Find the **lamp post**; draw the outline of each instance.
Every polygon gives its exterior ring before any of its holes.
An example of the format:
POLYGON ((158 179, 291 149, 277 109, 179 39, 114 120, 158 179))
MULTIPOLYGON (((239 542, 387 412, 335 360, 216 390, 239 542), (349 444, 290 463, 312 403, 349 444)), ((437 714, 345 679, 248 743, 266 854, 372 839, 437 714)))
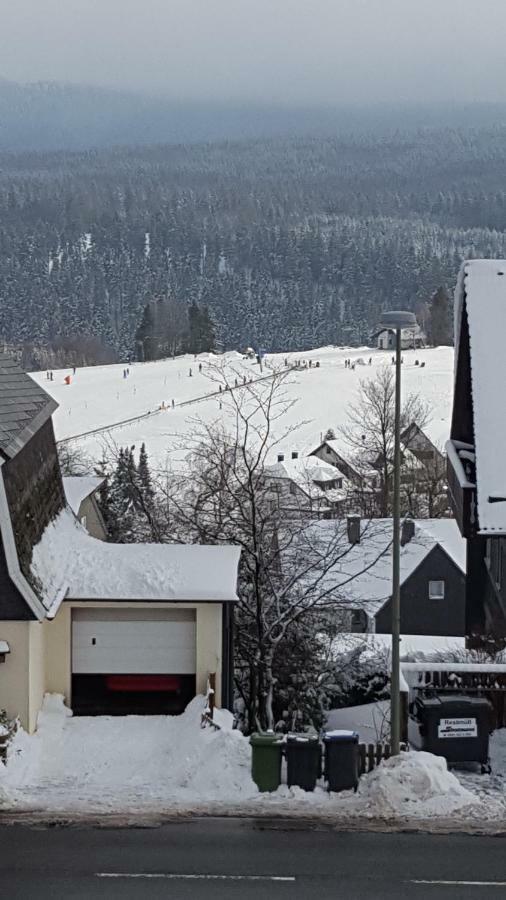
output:
POLYGON ((401 722, 400 693, 400 486, 401 464, 400 441, 401 397, 401 335, 403 329, 415 329, 417 322, 413 313, 405 311, 391 311, 383 313, 380 328, 395 332, 396 338, 395 369, 394 467, 392 565, 392 636, 391 659, 391 704, 390 708, 391 750, 392 755, 398 755, 400 748, 400 726, 401 722))

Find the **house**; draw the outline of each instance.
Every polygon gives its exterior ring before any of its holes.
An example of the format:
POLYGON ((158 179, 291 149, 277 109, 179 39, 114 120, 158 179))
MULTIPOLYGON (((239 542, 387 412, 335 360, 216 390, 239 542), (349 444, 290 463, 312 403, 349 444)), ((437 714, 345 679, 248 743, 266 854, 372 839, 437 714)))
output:
POLYGON ((107 541, 107 529, 97 501, 97 493, 104 483, 105 478, 94 476, 63 476, 63 483, 64 491, 67 503, 88 533, 99 540, 107 541))
MULTIPOLYGON (((454 519, 405 519, 402 525, 400 563, 401 597, 401 632, 410 635, 460 636, 465 635, 465 544, 454 519)), ((391 634, 392 554, 392 519, 361 520, 359 516, 349 516, 345 523, 321 522, 312 525, 313 533, 312 540, 328 541, 331 528, 340 527, 343 538, 342 549, 336 562, 323 576, 321 589, 330 590, 344 631, 391 634)))
POLYGON ((277 462, 265 467, 265 478, 270 488, 272 511, 278 510, 282 513, 291 517, 307 516, 311 518, 329 518, 342 515, 347 495, 347 482, 345 476, 336 467, 325 463, 320 459, 302 454, 295 450, 289 453, 279 452, 277 456, 277 462))
MULTIPOLYGON (((419 325, 417 325, 413 328, 406 328, 401 330, 401 349, 405 350, 410 349, 415 349, 424 346, 426 338, 419 325)), ((372 340, 376 340, 378 349, 389 351, 395 351, 396 347, 396 334, 395 330, 389 329, 384 329, 372 335, 372 340)))
POLYGON ((338 469, 348 481, 357 487, 361 487, 363 483, 363 476, 356 467, 351 464, 343 451, 342 442, 334 438, 324 440, 313 450, 309 454, 338 469))
POLYGON ((506 636, 506 420, 503 395, 506 384, 506 356, 504 350, 504 340, 506 332, 506 260, 473 260, 464 263, 460 270, 455 296, 455 378, 450 439, 447 444, 447 472, 451 504, 461 532, 467 542, 466 625, 468 635, 506 636))
POLYGON ((84 528, 66 502, 51 419, 57 404, 8 357, 0 354, 0 652, 5 661, 0 670, 0 707, 11 716, 19 716, 24 727, 33 732, 45 691, 61 693, 76 714, 178 712, 195 693, 205 691, 209 673, 216 673, 216 704, 231 705, 233 607, 235 602, 239 549, 231 546, 150 545, 117 545, 93 538, 84 528))
POLYGON ((410 450, 412 454, 422 462, 430 462, 434 461, 443 463, 444 459, 444 455, 441 451, 433 442, 425 432, 417 423, 413 422, 401 432, 401 445, 404 450, 410 450))

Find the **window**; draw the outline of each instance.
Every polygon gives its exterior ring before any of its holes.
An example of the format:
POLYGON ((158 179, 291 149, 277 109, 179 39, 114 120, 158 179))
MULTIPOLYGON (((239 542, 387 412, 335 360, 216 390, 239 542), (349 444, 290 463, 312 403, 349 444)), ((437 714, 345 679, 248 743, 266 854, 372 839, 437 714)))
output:
POLYGON ((329 455, 330 455, 332 451, 331 452, 331 448, 327 446, 326 449, 326 454, 329 455))
POLYGON ((294 482, 290 482, 289 486, 289 490, 291 495, 295 495, 297 491, 297 490, 296 486, 294 482))
POLYGON ((444 580, 429 580, 429 599, 440 600, 444 599, 445 593, 445 584, 444 580))
POLYGON ((87 524, 87 519, 86 515, 85 515, 81 517, 80 521, 84 528, 86 528, 87 524))

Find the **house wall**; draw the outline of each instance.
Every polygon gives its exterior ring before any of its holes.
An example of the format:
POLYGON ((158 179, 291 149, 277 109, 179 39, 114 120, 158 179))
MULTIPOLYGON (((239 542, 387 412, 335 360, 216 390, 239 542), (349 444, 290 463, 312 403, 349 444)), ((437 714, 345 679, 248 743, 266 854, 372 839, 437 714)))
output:
POLYGON ((37 717, 40 710, 46 689, 45 666, 45 631, 43 622, 32 621, 28 623, 29 666, 28 673, 28 710, 26 727, 30 733, 36 729, 37 717))
MULTIPOLYGON (((109 608, 118 609, 133 608, 138 611, 144 609, 153 609, 153 603, 129 602, 101 602, 65 601, 54 620, 44 622, 45 640, 45 682, 47 691, 64 694, 67 704, 71 705, 71 681, 72 677, 71 654, 71 632, 72 608, 109 608)), ((208 674, 216 671, 216 704, 221 705, 222 666, 222 605, 218 603, 156 603, 156 609, 194 609, 196 613, 196 691, 205 694, 208 674)))
POLYGON ((10 718, 19 716, 22 726, 27 729, 29 725, 29 627, 31 623, 27 621, 1 621, 0 626, 0 637, 8 643, 11 651, 6 657, 5 663, 0 666, 0 709, 5 710, 10 718))
POLYGON ((93 537, 103 541, 107 541, 107 534, 103 520, 98 508, 97 503, 93 495, 84 499, 79 508, 79 520, 86 516, 86 522, 85 527, 89 534, 93 537))
MULTIPOLYGON (((428 555, 401 587, 401 633, 414 635, 421 634, 448 636, 466 636, 465 609, 465 576, 441 548, 437 545, 428 555), (445 596, 443 600, 430 600, 428 593, 429 580, 445 580, 445 596)), ((389 600, 376 615, 376 633, 391 633, 391 601, 389 600)))
POLYGON ((0 624, 0 638, 8 642, 10 651, 4 664, 0 665, 0 709, 5 709, 11 718, 19 717, 22 727, 31 732, 35 730, 38 713, 41 707, 46 688, 45 665, 44 624, 34 621, 2 622, 0 624))

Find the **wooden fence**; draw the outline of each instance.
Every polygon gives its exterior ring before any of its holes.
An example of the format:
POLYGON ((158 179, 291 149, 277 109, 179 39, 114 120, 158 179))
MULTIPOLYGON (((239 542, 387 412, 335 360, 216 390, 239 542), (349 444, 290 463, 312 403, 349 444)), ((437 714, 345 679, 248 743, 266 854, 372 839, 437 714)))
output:
MULTIPOLYGON (((359 744, 359 776, 372 771, 376 767, 384 760, 390 759, 391 753, 391 747, 389 743, 381 742, 376 743, 364 744, 359 744)), ((405 750, 408 748, 403 742, 400 746, 401 750, 405 750)))

